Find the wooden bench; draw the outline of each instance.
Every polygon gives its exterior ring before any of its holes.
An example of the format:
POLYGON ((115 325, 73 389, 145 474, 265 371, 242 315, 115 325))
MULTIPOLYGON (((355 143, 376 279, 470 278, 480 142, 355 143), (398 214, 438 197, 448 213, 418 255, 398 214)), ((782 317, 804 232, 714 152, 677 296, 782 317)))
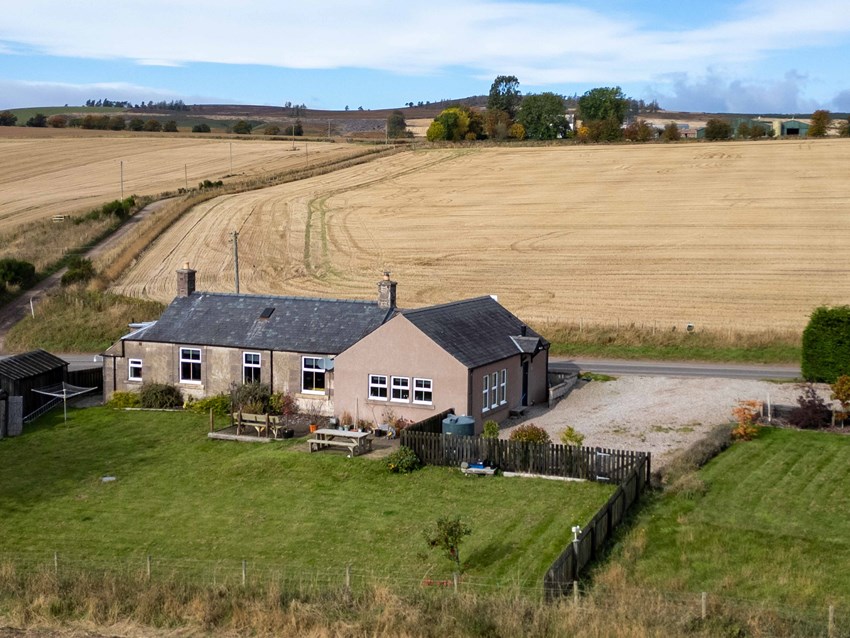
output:
POLYGON ((270 430, 274 429, 276 437, 278 429, 283 427, 280 423, 280 417, 264 414, 259 414, 243 413, 240 411, 232 415, 237 427, 237 435, 241 433, 243 426, 249 426, 255 428, 258 438, 264 431, 268 438, 270 430))

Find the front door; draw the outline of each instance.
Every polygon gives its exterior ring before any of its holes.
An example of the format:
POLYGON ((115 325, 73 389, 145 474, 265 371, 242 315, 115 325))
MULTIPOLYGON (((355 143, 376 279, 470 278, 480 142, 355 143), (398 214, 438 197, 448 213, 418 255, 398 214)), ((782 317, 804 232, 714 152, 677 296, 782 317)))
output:
POLYGON ((522 365, 522 395, 521 406, 528 406, 528 381, 529 365, 528 361, 524 361, 522 365))

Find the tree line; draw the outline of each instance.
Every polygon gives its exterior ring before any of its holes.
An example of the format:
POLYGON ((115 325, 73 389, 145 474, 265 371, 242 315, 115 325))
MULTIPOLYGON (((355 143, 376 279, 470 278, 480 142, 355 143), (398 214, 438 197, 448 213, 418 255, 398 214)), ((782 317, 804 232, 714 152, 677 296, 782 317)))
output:
POLYGON ((151 101, 138 103, 134 104, 129 101, 114 101, 107 98, 95 100, 91 99, 85 101, 85 107, 121 108, 132 109, 154 109, 178 111, 189 111, 191 107, 187 105, 181 100, 175 100, 167 101, 163 100, 156 102, 151 101))

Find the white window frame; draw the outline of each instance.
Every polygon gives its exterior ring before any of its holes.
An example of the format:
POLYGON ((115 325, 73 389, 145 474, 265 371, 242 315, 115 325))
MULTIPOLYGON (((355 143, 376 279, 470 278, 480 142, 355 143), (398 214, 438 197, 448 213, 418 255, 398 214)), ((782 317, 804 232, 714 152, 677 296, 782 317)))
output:
POLYGON ((500 378, 499 395, 500 405, 503 405, 507 403, 507 372, 506 368, 503 368, 500 373, 501 377, 500 378))
POLYGON ((499 406, 498 390, 499 380, 499 373, 494 371, 491 375, 491 408, 494 409, 499 406))
POLYGON ((128 360, 128 381, 143 381, 143 360, 136 358, 132 358, 128 360), (134 374, 134 369, 138 369, 138 374, 134 374))
POLYGON ((257 352, 243 352, 243 383, 249 383, 251 382, 260 383, 262 378, 262 360, 261 353, 257 352), (252 377, 251 381, 248 381, 246 372, 250 369, 252 371, 251 375, 252 377), (256 357, 256 362, 253 361, 249 362, 249 357, 256 357))
POLYGON ((369 382, 369 393, 368 397, 370 400, 381 401, 388 401, 389 393, 388 379, 387 375, 375 374, 370 374, 368 378, 369 382))
POLYGON ((433 405, 433 380, 424 378, 413 378, 413 404, 429 405, 433 405), (429 397, 426 399, 417 399, 418 394, 429 397))
POLYGON ((200 348, 186 347, 181 347, 179 351, 180 371, 179 370, 180 383, 193 384, 201 384, 203 372, 202 357, 202 352, 200 348), (198 378, 184 378, 183 370, 184 364, 188 364, 193 367, 196 363, 198 367, 198 378), (197 353, 197 358, 192 357, 189 353, 197 353))
POLYGON ((392 402, 403 403, 409 403, 411 394, 410 377, 391 376, 391 384, 390 399, 392 402), (396 397, 397 392, 400 396, 406 394, 406 397, 401 396, 397 399, 396 397))
POLYGON ((301 392, 304 394, 321 395, 325 395, 327 390, 327 380, 326 371, 323 364, 323 358, 318 356, 302 356, 301 379, 301 392), (320 371, 323 381, 323 388, 319 390, 306 388, 304 384, 304 377, 307 372, 317 375, 320 371), (314 366, 308 367, 306 366, 308 359, 317 362, 314 366))
POLYGON ((488 412, 490 409, 490 393, 489 389, 490 375, 486 373, 483 377, 483 387, 482 396, 483 394, 482 412, 488 412))

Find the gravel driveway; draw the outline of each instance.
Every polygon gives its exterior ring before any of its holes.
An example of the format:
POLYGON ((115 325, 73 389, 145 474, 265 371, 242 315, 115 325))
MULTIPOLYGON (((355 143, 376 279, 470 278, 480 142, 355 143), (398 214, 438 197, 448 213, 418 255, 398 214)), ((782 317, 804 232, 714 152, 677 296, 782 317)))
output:
MULTIPOLYGON (((732 420, 731 411, 738 400, 759 400, 770 404, 795 405, 800 392, 798 385, 793 383, 780 384, 761 381, 714 378, 684 378, 633 376, 623 376, 611 382, 581 382, 551 410, 535 405, 520 419, 512 420, 509 428, 503 430, 501 436, 506 438, 517 424, 531 422, 547 430, 553 441, 559 442, 561 433, 567 426, 572 426, 585 437, 584 446, 649 451, 652 455, 654 468, 664 464, 672 453, 689 446, 714 426, 732 420)), ((821 396, 828 399, 829 387, 817 386, 821 396)))

